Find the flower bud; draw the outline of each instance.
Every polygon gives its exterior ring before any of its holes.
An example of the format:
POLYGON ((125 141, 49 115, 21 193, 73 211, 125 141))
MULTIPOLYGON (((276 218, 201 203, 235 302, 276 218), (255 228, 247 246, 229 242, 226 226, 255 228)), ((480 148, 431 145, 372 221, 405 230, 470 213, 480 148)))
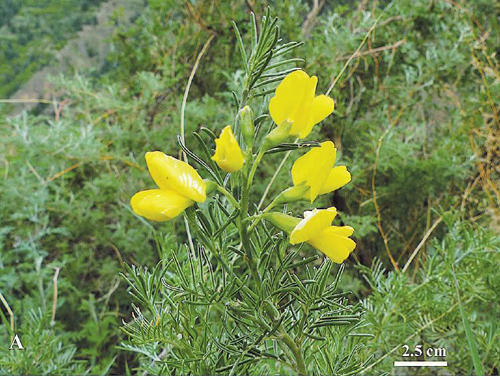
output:
POLYGON ((267 313, 273 321, 277 321, 280 317, 280 313, 277 309, 270 301, 266 299, 266 300, 263 301, 264 310, 265 309, 267 313))
POLYGON ((244 157, 230 126, 226 126, 223 130, 219 138, 215 140, 216 146, 215 154, 212 158, 223 171, 230 173, 240 170, 243 166, 244 162, 244 157))
POLYGON ((296 186, 291 187, 281 192, 273 201, 273 206, 276 205, 284 204, 298 201, 305 200, 305 195, 309 188, 307 185, 302 183, 296 186))
POLYGON ((290 131, 292 127, 292 123, 286 121, 277 127, 268 134, 264 140, 262 146, 262 151, 266 151, 284 142, 291 140, 292 136, 290 135, 290 131))
POLYGON ((239 113, 240 125, 243 138, 246 145, 248 149, 251 149, 253 145, 255 130, 253 119, 254 115, 252 109, 248 106, 246 106, 241 109, 239 113))
POLYGON ((207 195, 217 190, 217 183, 214 182, 208 179, 205 179, 203 180, 206 186, 206 193, 207 195))
POLYGON ((266 220, 279 229, 288 233, 291 233, 296 226, 300 221, 300 219, 288 215, 283 213, 273 212, 265 213, 260 216, 266 220))

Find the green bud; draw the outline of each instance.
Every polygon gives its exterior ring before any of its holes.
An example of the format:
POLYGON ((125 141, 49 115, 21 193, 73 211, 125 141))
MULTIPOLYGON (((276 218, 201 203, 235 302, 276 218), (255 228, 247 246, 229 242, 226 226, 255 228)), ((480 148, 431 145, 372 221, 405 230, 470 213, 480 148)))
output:
POLYGON ((281 192, 273 201, 273 206, 293 202, 304 200, 307 200, 305 195, 310 188, 305 183, 301 183, 301 184, 291 187, 281 192))
POLYGON ((273 212, 265 213, 260 216, 266 220, 279 229, 288 233, 291 233, 296 226, 300 221, 300 219, 288 215, 283 213, 273 212))
POLYGON ((253 120, 254 116, 252 109, 247 105, 240 110, 238 115, 239 117, 241 130, 244 141, 248 149, 252 149, 254 139, 255 129, 253 120))
POLYGON ((270 332, 272 329, 272 328, 264 319, 259 313, 257 310, 255 314, 255 318, 254 322, 255 322, 263 329, 270 332))
POLYGON ((276 308, 269 300, 264 300, 263 303, 264 308, 266 312, 270 317, 273 321, 275 321, 279 319, 280 315, 279 311, 276 308))
POLYGON ((217 190, 218 184, 208 179, 205 179, 203 180, 206 185, 206 193, 207 195, 217 190))
POLYGON ((291 140, 292 136, 290 135, 290 131, 292 127, 292 123, 288 122, 284 122, 277 127, 268 134, 264 140, 261 148, 264 152, 284 142, 291 140))

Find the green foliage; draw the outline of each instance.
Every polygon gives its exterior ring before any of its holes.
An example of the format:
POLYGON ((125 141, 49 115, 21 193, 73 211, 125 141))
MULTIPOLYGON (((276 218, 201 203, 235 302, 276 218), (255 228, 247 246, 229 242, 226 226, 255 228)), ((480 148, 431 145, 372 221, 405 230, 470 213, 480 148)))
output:
MULTIPOLYGON (((220 255, 221 261, 214 258, 204 246, 198 246, 194 253, 185 246, 180 254, 179 247, 168 237, 159 240, 161 252, 161 262, 150 271, 140 268, 129 269, 127 280, 140 307, 134 306, 134 319, 122 329, 130 336, 130 341, 122 344, 122 348, 143 355, 139 370, 154 374, 175 372, 202 374, 249 372, 259 374, 271 372, 286 373, 293 369, 288 351, 271 338, 280 336, 278 332, 281 325, 300 335, 307 349, 305 363, 319 367, 315 370, 328 369, 343 374, 361 367, 358 362, 338 362, 352 350, 351 356, 360 349, 354 345, 360 341, 356 329, 361 326, 361 307, 348 305, 344 294, 336 291, 341 272, 333 280, 327 281, 333 263, 326 261, 320 266, 308 268, 308 278, 303 283, 292 277, 299 266, 296 251, 286 255, 283 241, 279 238, 267 248, 266 264, 279 266, 277 270, 270 267, 263 277, 268 282, 258 295, 246 286, 249 278, 233 272, 243 268, 232 261, 235 252, 230 251, 220 255), (270 318, 266 312, 266 305, 276 305, 278 309, 274 318, 270 318), (312 312, 306 313, 308 321, 301 320, 298 325, 292 323, 304 314, 303 308, 312 312), (297 300, 299 304, 290 299, 290 291, 297 300)), ((222 214, 215 209, 216 216, 222 214)))
POLYGON ((31 344, 22 351, 9 350, 9 346, 2 346, 0 353, 0 372, 7 374, 82 374, 85 372, 85 363, 75 358, 76 348, 70 341, 70 337, 69 333, 65 333, 61 330, 48 329, 50 326, 50 316, 44 314, 39 310, 25 310, 23 317, 24 326, 18 333, 23 342, 23 346, 27 343, 31 344))
MULTIPOLYGON (((336 116, 326 120, 327 133, 345 152, 341 155, 353 172, 354 185, 345 189, 345 197, 334 196, 333 204, 352 215, 375 218, 386 235, 390 250, 397 262, 403 262, 411 249, 415 248, 436 212, 461 205, 462 197, 458 192, 464 192, 477 175, 476 158, 482 158, 470 148, 470 132, 479 132, 487 126, 476 111, 478 97, 470 96, 471 92, 486 90, 496 81, 492 76, 485 85, 478 71, 469 63, 471 47, 491 54, 498 34, 477 48, 478 27, 467 14, 445 2, 423 1, 412 2, 398 1, 376 9, 373 18, 355 9, 333 10, 320 20, 307 46, 314 60, 307 63, 319 74, 319 80, 335 77, 379 14, 383 17, 368 41, 372 49, 389 48, 380 54, 365 52, 361 58, 353 60, 352 72, 342 78, 332 92, 338 103, 336 116), (463 106, 467 106, 470 112, 464 117, 463 106)), ((378 231, 361 239, 360 256, 365 264, 372 263, 367 251, 374 255, 386 252, 378 231)), ((498 30, 498 24, 487 15, 499 10, 485 3, 471 10, 494 30, 498 30)))
MULTIPOLYGON (((497 326, 497 302, 500 297, 497 287, 500 281, 496 270, 500 261, 500 243, 497 234, 480 227, 459 221, 452 217, 447 217, 449 232, 440 242, 436 240, 427 251, 429 257, 427 263, 409 275, 386 271, 378 259, 372 267, 358 266, 364 278, 368 283, 372 293, 364 300, 364 306, 367 311, 366 320, 371 324, 366 330, 375 335, 373 340, 368 342, 366 350, 375 354, 377 370, 390 372, 394 361, 402 359, 403 350, 401 345, 406 344, 412 348, 419 343, 426 348, 445 348, 447 352, 446 359, 453 372, 459 374, 474 373, 473 364, 474 354, 466 344, 472 334, 479 351, 479 365, 483 367, 485 374, 494 374, 499 366, 498 343, 500 336, 497 326), (470 328, 462 323, 463 317, 470 323, 470 328), (457 286, 460 291, 460 301, 457 293, 457 286)), ((420 374, 428 373, 424 368, 420 374)))
POLYGON ((95 8, 104 0, 1 0, 0 10, 0 97, 4 97, 12 94, 37 71, 42 67, 50 63, 56 51, 63 47, 70 38, 86 24, 95 23, 95 8))

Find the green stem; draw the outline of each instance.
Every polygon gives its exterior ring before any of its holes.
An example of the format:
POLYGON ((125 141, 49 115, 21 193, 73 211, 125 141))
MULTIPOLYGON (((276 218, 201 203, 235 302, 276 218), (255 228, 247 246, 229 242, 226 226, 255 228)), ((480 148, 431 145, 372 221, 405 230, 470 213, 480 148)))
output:
POLYGON ((241 240, 243 248, 248 259, 250 270, 258 288, 260 288, 261 280, 253 255, 249 239, 249 235, 247 226, 244 222, 248 215, 249 201, 250 191, 254 175, 261 160, 264 154, 261 150, 253 163, 249 174, 247 180, 243 186, 243 190, 241 204, 240 221, 240 228, 241 240))
POLYGON ((239 204, 230 192, 229 192, 223 187, 219 185, 217 185, 217 190, 225 196, 235 208, 240 210, 241 208, 239 204))
POLYGON ((260 289, 261 281, 260 275, 258 271, 248 239, 248 235, 247 230, 245 225, 243 225, 242 230, 242 239, 243 247, 247 256, 250 269, 252 275, 256 282, 258 288, 260 289))
POLYGON ((260 288, 261 280, 260 275, 257 269, 257 266, 254 259, 249 240, 249 235, 247 229, 247 225, 243 221, 247 215, 248 209, 248 190, 244 189, 242 200, 242 208, 240 218, 240 228, 241 240, 243 248, 247 257, 251 273, 255 281, 258 288, 260 288))
POLYGON ((307 375, 306 365, 305 364, 301 349, 296 344, 288 334, 283 327, 280 327, 280 337, 282 340, 288 347, 291 351, 295 359, 296 370, 300 376, 304 376, 307 375))
POLYGON ((254 176, 256 172, 257 168, 261 161, 265 153, 265 152, 261 150, 258 154, 253 164, 248 177, 247 184, 247 190, 249 190, 252 184, 254 176))
MULTIPOLYGON (((244 221, 247 217, 248 213, 250 191, 257 168, 261 161, 265 153, 262 149, 258 154, 252 165, 247 181, 243 189, 240 218, 241 232, 241 241, 249 262, 249 266, 253 277, 257 283, 257 287, 260 288, 261 278, 254 260, 249 240, 249 233, 254 230, 255 227, 260 220, 258 217, 249 228, 244 221)), ((305 376, 307 373, 301 349, 293 340, 287 332, 283 325, 280 325, 278 338, 290 349, 295 359, 296 370, 300 376, 305 376)), ((271 309, 265 305, 268 315, 272 318, 274 318, 274 314, 271 309)), ((274 200, 263 212, 269 211, 275 204, 274 200)))
MULTIPOLYGON (((278 338, 289 348, 293 355, 295 360, 295 369, 300 376, 304 376, 308 373, 306 367, 300 346, 291 338, 282 324, 281 323, 278 329, 279 333, 278 338)), ((274 320, 277 320, 276 314, 270 304, 264 304, 263 306, 268 316, 274 320)))
POLYGON ((258 214, 254 215, 250 215, 246 217, 243 221, 243 223, 247 223, 251 221, 253 221, 259 218, 261 214, 258 214))
POLYGON ((275 201, 273 201, 261 212, 258 217, 257 215, 256 218, 252 223, 248 229, 248 233, 250 233, 251 234, 255 228, 262 219, 263 218, 259 216, 262 214, 266 213, 270 210, 275 206, 275 201))

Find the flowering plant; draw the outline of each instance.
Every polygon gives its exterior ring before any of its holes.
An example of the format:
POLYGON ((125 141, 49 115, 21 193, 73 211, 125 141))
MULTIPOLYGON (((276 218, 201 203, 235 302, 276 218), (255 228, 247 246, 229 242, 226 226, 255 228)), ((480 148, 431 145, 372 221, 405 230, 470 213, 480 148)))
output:
POLYGON ((328 194, 348 183, 352 177, 345 166, 335 166, 336 150, 333 142, 298 142, 310 134, 314 126, 332 114, 335 102, 326 95, 316 95, 317 78, 298 68, 276 71, 283 66, 295 64, 302 59, 283 59, 283 55, 297 47, 299 43, 280 44, 279 29, 268 13, 262 22, 260 35, 252 17, 252 50, 248 57, 238 29, 234 24, 245 71, 241 93, 234 95, 238 109, 233 125, 225 126, 218 139, 210 129, 202 128, 210 143, 200 134, 195 134, 203 155, 199 155, 187 147, 183 137, 178 138, 185 157, 178 159, 158 151, 146 153, 146 160, 149 171, 158 188, 138 192, 131 198, 131 207, 136 214, 152 221, 169 221, 184 215, 189 243, 184 247, 173 246, 172 236, 158 237, 161 261, 153 271, 131 267, 125 277, 143 309, 134 306, 134 320, 123 327, 132 339, 123 347, 152 354, 152 366, 170 372, 212 374, 219 373, 241 374, 251 369, 263 374, 267 362, 276 362, 287 372, 291 370, 303 375, 323 369, 320 363, 329 362, 336 365, 336 373, 351 373, 363 365, 353 363, 343 355, 347 349, 356 352, 356 343, 364 334, 356 332, 362 322, 362 308, 358 305, 349 305, 343 292, 336 292, 343 264, 329 285, 333 263, 342 264, 357 245, 351 238, 353 227, 331 225, 338 213, 335 208, 316 208, 297 215, 288 212, 288 205, 298 201, 313 204, 318 196, 328 194), (252 190, 259 165, 267 155, 304 148, 311 149, 296 159, 291 170, 292 186, 286 187, 261 211, 252 190), (254 103, 272 93, 267 112, 254 117, 257 107, 254 103), (302 245, 307 244, 327 256, 321 263, 318 252, 302 245), (324 357, 321 361, 316 359, 316 351, 324 357), (268 132, 264 124, 271 120, 268 132), (199 173, 190 163, 199 165, 199 173), (216 147, 211 153, 211 141, 216 147), (271 85, 280 82, 274 90, 271 85), (308 257, 298 259, 302 253, 308 257))

